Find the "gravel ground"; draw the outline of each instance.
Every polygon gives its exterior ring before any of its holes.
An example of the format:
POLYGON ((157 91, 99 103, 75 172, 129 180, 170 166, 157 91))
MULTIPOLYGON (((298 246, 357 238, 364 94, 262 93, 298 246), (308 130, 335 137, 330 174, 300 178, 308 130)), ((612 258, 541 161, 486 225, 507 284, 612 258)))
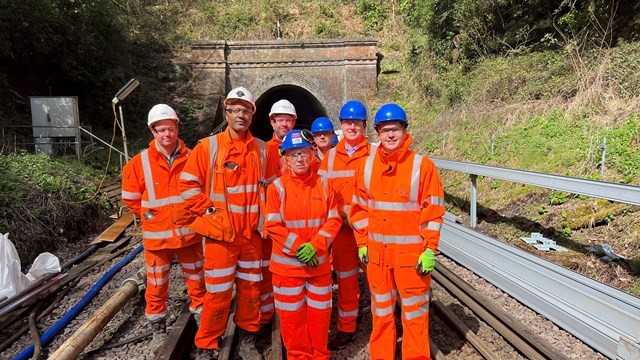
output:
MULTIPOLYGON (((523 323, 571 359, 606 359, 571 335, 521 304, 487 282, 440 254, 438 260, 523 323)), ((144 316, 144 297, 141 293, 129 302, 122 311, 113 318, 79 358, 84 359, 150 359, 154 357, 148 346, 150 338, 109 350, 95 350, 150 331, 150 327, 144 316)), ((132 276, 144 265, 143 255, 139 254, 135 259, 120 270, 85 309, 43 350, 42 357, 49 356, 85 321, 118 290, 123 280, 132 276)), ((433 285, 433 296, 448 306, 473 331, 504 359, 522 359, 523 357, 502 339, 499 335, 441 288, 433 285)), ((332 354, 332 359, 369 359, 369 335, 371 328, 370 296, 365 276, 361 270, 360 283, 362 294, 360 300, 360 313, 356 338, 348 347, 332 354)), ((447 359, 481 359, 480 355, 454 332, 433 310, 430 315, 430 331, 432 338, 447 359)), ((74 307, 97 280, 122 258, 117 258, 96 269, 80 281, 55 310, 38 325, 41 334, 74 307)), ((178 264, 173 264, 170 277, 169 326, 175 321, 182 306, 187 300, 186 289, 178 264)), ((28 332, 10 348, 0 354, 0 359, 12 358, 32 343, 28 332)), ((270 352, 270 332, 266 331, 259 339, 258 348, 267 357, 270 352)), ((6 329, 0 330, 0 338, 7 338, 27 321, 19 321, 6 329)), ((332 314, 332 333, 336 331, 337 309, 337 288, 334 284, 334 310, 332 314)), ((401 326, 398 321, 398 349, 396 358, 400 359, 401 326)), ((232 358, 238 358, 235 353, 232 358)))

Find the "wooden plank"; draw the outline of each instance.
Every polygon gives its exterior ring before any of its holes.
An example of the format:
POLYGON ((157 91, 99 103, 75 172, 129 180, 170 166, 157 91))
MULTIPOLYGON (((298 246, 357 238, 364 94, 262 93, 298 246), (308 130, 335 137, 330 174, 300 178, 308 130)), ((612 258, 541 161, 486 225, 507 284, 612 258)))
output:
POLYGON ((233 339, 235 334, 236 326, 233 320, 236 310, 236 297, 235 295, 232 301, 228 319, 226 331, 222 339, 222 343, 220 347, 220 352, 217 360, 228 360, 231 354, 233 339))
POLYGON ((283 360, 282 346, 282 342, 280 328, 280 320, 277 312, 274 312, 272 324, 272 329, 271 340, 272 344, 271 353, 271 360, 283 360))
POLYGON ((161 346, 155 359, 158 360, 176 360, 183 359, 185 354, 188 354, 192 346, 197 330, 197 326, 195 320, 189 311, 188 304, 185 304, 177 320, 173 325, 164 344, 161 346))
POLYGON ((112 242, 116 240, 122 233, 133 221, 134 216, 132 212, 127 212, 122 215, 123 216, 119 219, 107 229, 92 241, 91 244, 95 244, 104 241, 112 242))

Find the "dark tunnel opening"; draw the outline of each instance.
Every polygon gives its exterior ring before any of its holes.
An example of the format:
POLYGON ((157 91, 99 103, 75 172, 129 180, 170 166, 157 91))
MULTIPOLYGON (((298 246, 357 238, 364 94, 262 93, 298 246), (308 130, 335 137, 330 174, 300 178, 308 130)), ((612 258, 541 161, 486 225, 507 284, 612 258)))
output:
POLYGON ((262 95, 256 101, 257 110, 253 117, 252 124, 250 128, 251 134, 265 141, 272 139, 273 129, 269 120, 269 113, 272 105, 277 101, 281 99, 286 99, 292 103, 296 108, 297 118, 295 129, 310 129, 311 124, 317 117, 326 116, 326 111, 324 107, 313 94, 302 88, 291 85, 281 85, 270 89, 262 95))

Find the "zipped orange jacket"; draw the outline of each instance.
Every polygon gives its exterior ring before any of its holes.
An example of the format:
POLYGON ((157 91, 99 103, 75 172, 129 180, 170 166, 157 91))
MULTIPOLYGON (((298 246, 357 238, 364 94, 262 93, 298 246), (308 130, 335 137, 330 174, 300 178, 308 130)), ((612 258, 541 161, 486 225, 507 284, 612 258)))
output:
POLYGON ((185 247, 201 241, 201 237, 187 227, 195 217, 186 209, 188 205, 180 195, 178 188, 179 177, 191 152, 185 145, 183 141, 179 139, 179 154, 170 168, 164 155, 157 150, 155 140, 151 140, 148 148, 135 156, 124 166, 122 174, 122 199, 126 206, 142 221, 143 243, 146 250, 175 249, 185 247))
POLYGON ((435 166, 431 160, 408 149, 412 141, 411 135, 407 135, 404 145, 389 157, 385 155, 383 147, 379 146, 358 169, 350 217, 355 231, 358 248, 365 246, 372 241, 382 245, 389 251, 380 256, 388 257, 382 260, 391 267, 400 259, 387 258, 391 256, 400 257, 401 251, 424 251, 427 247, 436 252, 440 237, 440 230, 443 222, 442 217, 445 213, 443 188, 435 166))
POLYGON ((323 184, 322 178, 313 172, 309 171, 309 176, 305 179, 289 172, 274 181, 267 189, 267 212, 265 218, 265 229, 273 241, 270 269, 274 274, 285 275, 291 277, 311 277, 331 272, 327 254, 328 247, 339 231, 342 222, 337 209, 337 204, 334 193, 330 185, 323 184), (320 264, 316 267, 311 267, 299 261, 296 256, 297 249, 308 241, 315 249, 320 264))

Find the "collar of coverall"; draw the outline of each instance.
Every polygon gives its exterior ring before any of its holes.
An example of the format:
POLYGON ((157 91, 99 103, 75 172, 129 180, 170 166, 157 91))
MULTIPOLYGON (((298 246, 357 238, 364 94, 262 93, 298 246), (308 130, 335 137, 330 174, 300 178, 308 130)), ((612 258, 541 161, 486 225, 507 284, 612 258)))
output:
POLYGON ((378 152, 383 163, 387 164, 388 163, 397 163, 400 159, 404 158, 406 153, 407 153, 412 142, 412 137, 410 134, 406 134, 404 144, 391 155, 387 155, 387 153, 381 143, 378 147, 378 152))
POLYGON ((241 138, 235 139, 231 136, 229 127, 227 127, 227 129, 222 133, 225 141, 226 143, 231 144, 230 147, 236 148, 236 144, 240 144, 240 143, 244 144, 245 149, 254 139, 250 131, 248 130, 247 129, 247 134, 245 138, 241 138))
POLYGON ((277 137, 275 131, 272 136, 272 140, 270 141, 274 142, 279 145, 282 141, 282 140, 277 137))
POLYGON ((282 176, 287 176, 296 184, 300 186, 303 186, 310 183, 311 182, 313 177, 314 172, 313 174, 310 164, 310 166, 306 173, 301 175, 295 174, 292 170, 288 169, 287 172, 282 176))

